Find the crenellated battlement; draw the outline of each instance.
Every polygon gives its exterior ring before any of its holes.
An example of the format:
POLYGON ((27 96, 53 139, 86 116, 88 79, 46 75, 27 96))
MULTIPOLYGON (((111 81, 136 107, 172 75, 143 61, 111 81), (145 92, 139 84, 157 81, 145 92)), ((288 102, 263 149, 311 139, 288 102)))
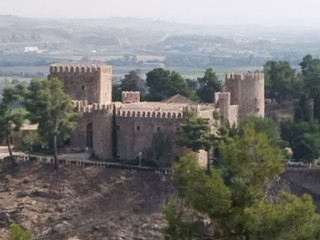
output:
POLYGON ((87 100, 74 100, 72 101, 74 105, 78 112, 89 113, 90 113, 94 111, 109 111, 111 114, 113 111, 113 104, 97 104, 99 103, 88 104, 87 100))
POLYGON ((117 111, 117 116, 122 117, 141 118, 154 118, 173 119, 180 119, 185 117, 186 116, 186 112, 182 111, 155 111, 135 110, 126 110, 120 109, 118 110, 117 111))
POLYGON ((50 74, 55 73, 91 73, 103 71, 101 72, 105 73, 112 73, 112 67, 107 65, 97 64, 76 64, 64 63, 66 64, 61 63, 57 64, 51 64, 50 67, 50 74))
POLYGON ((255 73, 227 73, 226 76, 226 81, 229 80, 258 80, 256 81, 264 80, 264 73, 260 73, 259 72, 255 73))
POLYGON ((225 99, 223 100, 230 99, 231 97, 231 96, 230 92, 216 92, 215 95, 215 101, 216 103, 220 101, 219 100, 225 99))

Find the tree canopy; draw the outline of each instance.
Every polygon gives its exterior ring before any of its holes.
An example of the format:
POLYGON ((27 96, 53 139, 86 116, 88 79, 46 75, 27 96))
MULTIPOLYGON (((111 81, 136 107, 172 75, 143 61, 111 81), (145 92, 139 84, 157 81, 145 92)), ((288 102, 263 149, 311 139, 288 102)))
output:
POLYGON ((205 70, 204 77, 200 78, 198 78, 199 88, 197 91, 197 94, 202 101, 205 102, 210 103, 214 102, 214 96, 215 92, 221 92, 223 88, 222 87, 222 83, 218 78, 215 73, 214 73, 212 68, 209 68, 205 70))
POLYGON ((13 134, 19 132, 26 119, 28 112, 20 106, 23 99, 23 93, 24 85, 20 84, 14 86, 8 85, 4 88, 2 101, 0 104, 0 139, 6 142, 12 163, 15 165, 15 160, 12 153, 10 140, 13 134))
POLYGON ((190 88, 187 82, 178 72, 166 70, 162 68, 157 68, 147 73, 147 77, 146 81, 149 88, 149 94, 147 98, 151 101, 161 101, 177 94, 181 94, 192 99, 195 99, 195 95, 190 88))
POLYGON ((177 183, 179 195, 171 200, 164 208, 164 213, 168 222, 168 226, 165 230, 166 239, 231 239, 235 240, 250 239, 276 239, 280 240, 301 239, 319 239, 319 232, 316 228, 319 223, 319 216, 315 211, 315 207, 310 196, 306 195, 300 198, 290 193, 277 193, 275 201, 270 201, 265 195, 265 187, 272 182, 274 178, 284 171, 283 156, 282 150, 271 145, 268 137, 262 132, 256 132, 253 124, 248 124, 243 127, 243 133, 220 143, 220 148, 230 171, 224 176, 218 168, 212 170, 212 175, 207 175, 199 165, 196 156, 192 153, 182 158, 180 162, 174 165, 174 179, 177 183))
POLYGON ((64 92, 62 81, 56 78, 51 78, 53 79, 32 80, 27 89, 26 99, 25 103, 27 110, 31 111, 30 120, 34 123, 38 123, 38 130, 40 135, 44 137, 53 148, 54 152, 55 164, 57 168, 57 145, 58 139, 63 140, 69 137, 71 131, 76 128, 78 118, 81 114, 74 110, 74 107, 71 101, 71 97, 64 92))
POLYGON ((267 61, 264 66, 265 79, 266 89, 266 94, 267 98, 275 99, 277 102, 281 103, 285 100, 290 99, 299 93, 301 87, 301 83, 298 78, 296 74, 296 70, 291 67, 289 62, 285 61, 267 61))
POLYGON ((121 92, 124 91, 139 91, 141 94, 142 98, 144 98, 147 92, 146 83, 146 81, 142 79, 137 71, 131 71, 122 79, 121 80, 121 84, 113 86, 113 100, 116 101, 121 101, 121 92))

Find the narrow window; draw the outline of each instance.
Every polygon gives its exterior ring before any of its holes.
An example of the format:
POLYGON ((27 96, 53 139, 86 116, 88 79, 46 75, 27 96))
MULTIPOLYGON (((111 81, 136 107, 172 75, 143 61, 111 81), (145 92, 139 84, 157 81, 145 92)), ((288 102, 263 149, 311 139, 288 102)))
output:
POLYGON ((160 127, 157 127, 157 131, 160 131, 160 127))
POLYGON ((137 130, 139 131, 140 130, 140 126, 137 126, 137 130))
POLYGON ((85 88, 84 84, 81 88, 82 88, 83 91, 85 88))

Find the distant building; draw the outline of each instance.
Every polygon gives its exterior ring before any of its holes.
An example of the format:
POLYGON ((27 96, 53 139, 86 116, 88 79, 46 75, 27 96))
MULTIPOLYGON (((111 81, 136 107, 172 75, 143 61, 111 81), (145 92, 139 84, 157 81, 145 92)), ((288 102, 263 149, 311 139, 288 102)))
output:
MULTIPOLYGON (((216 103, 197 103, 181 95, 177 95, 161 102, 140 102, 140 92, 122 92, 122 102, 112 102, 112 66, 89 64, 52 64, 50 68, 49 79, 56 77, 63 81, 66 92, 70 94, 77 110, 83 113, 77 128, 73 133, 70 140, 72 146, 81 149, 91 148, 94 155, 103 160, 116 159, 129 161, 138 159, 142 153, 142 158, 156 163, 162 167, 169 167, 182 156, 191 151, 176 144, 176 133, 181 131, 181 123, 186 121, 187 112, 191 110, 195 111, 198 117, 208 118, 214 133, 220 122, 231 125, 238 125, 240 119, 247 114, 253 114, 264 118, 264 73, 232 74, 226 74, 225 91, 215 94, 216 103), (215 119, 215 112, 220 112, 220 119, 215 119)), ((207 155, 205 151, 200 151, 198 155, 200 164, 206 166, 207 155)))
POLYGON ((39 51, 38 47, 36 46, 27 46, 24 48, 24 52, 27 53, 38 53, 39 51))

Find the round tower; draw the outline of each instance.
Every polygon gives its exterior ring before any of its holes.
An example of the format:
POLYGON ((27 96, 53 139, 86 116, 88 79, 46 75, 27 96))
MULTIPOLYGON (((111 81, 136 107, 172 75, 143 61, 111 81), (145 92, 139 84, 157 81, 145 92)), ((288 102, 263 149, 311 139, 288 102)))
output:
POLYGON ((231 93, 231 105, 235 104, 239 105, 239 115, 240 119, 245 115, 249 114, 254 115, 261 117, 265 117, 265 79, 263 73, 252 73, 238 74, 228 73, 226 76, 225 87, 225 91, 231 93))

